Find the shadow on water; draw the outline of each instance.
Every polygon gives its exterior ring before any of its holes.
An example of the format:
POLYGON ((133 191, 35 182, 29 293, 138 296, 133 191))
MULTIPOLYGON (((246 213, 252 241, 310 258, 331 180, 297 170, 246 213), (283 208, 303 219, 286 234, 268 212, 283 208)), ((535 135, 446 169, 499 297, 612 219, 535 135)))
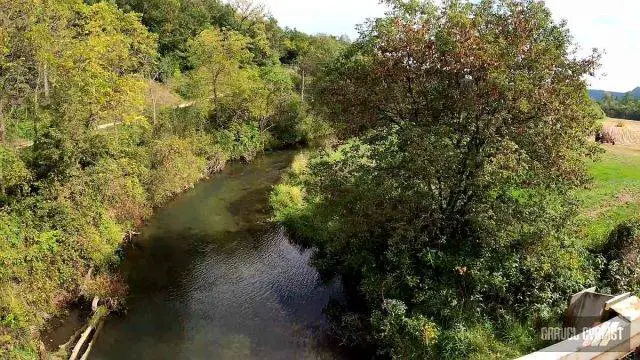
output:
POLYGON ((127 277, 131 291, 127 316, 109 319, 92 354, 91 359, 327 359, 343 357, 325 340, 326 319, 321 312, 330 299, 342 296, 339 285, 323 286, 316 271, 308 266, 309 254, 290 244, 284 230, 268 223, 268 192, 291 160, 293 153, 283 152, 266 156, 249 165, 234 165, 218 176, 200 184, 159 211, 143 230, 134 248, 129 251, 121 269, 127 277))

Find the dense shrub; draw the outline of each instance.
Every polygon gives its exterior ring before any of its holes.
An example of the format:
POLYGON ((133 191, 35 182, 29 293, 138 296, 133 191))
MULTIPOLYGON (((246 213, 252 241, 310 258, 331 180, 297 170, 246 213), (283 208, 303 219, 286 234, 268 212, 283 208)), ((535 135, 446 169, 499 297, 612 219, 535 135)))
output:
POLYGON ((286 184, 280 184, 275 186, 270 195, 270 203, 275 214, 275 220, 281 222, 285 222, 290 219, 293 219, 300 214, 303 210, 304 205, 303 192, 302 188, 298 186, 286 184))
POLYGON ((313 264, 327 280, 339 276, 364 302, 346 311, 339 318, 340 337, 347 339, 357 338, 394 357, 438 358, 446 350, 452 359, 460 355, 481 358, 479 354, 506 357, 534 349, 537 343, 534 333, 523 333, 523 339, 502 338, 496 329, 478 328, 477 324, 500 322, 504 313, 514 317, 516 326, 533 329, 535 324, 554 324, 560 320, 569 295, 594 282, 596 275, 590 267, 589 254, 564 231, 549 231, 550 227, 564 227, 574 210, 561 194, 541 187, 510 191, 511 200, 498 207, 492 195, 476 206, 485 208, 466 225, 474 229, 464 233, 464 238, 454 241, 455 233, 445 240, 431 244, 422 219, 430 212, 422 185, 409 173, 401 173, 398 166, 406 157, 390 150, 397 146, 395 131, 377 133, 364 140, 352 140, 337 149, 298 157, 280 185, 274 188, 270 199, 277 220, 285 224, 300 244, 315 247, 313 264), (418 324, 431 324, 444 336, 421 342, 418 324), (372 313, 362 321, 353 322, 362 311, 372 313), (384 304, 394 305, 393 309, 378 310, 382 298, 384 304), (496 353, 481 341, 499 344, 496 353), (455 326, 472 329, 460 334, 455 326), (451 325, 450 318, 461 318, 461 322, 451 325))
POLYGON ((227 129, 222 130, 217 133, 217 141, 220 147, 232 159, 239 159, 249 161, 253 159, 263 148, 265 140, 257 125, 253 123, 249 124, 241 123, 234 123, 227 129))
POLYGON ((46 128, 34 142, 33 148, 31 154, 30 167, 37 179, 47 179, 53 177, 62 178, 66 178, 71 170, 78 165, 78 150, 71 139, 63 134, 59 129, 51 128, 46 128))
POLYGON ((426 359, 435 356, 435 345, 437 341, 438 331, 437 325, 426 317, 421 315, 410 316, 407 312, 407 308, 405 304, 396 300, 384 300, 380 311, 373 312, 371 321, 376 335, 376 339, 382 349, 390 349, 388 355, 393 358, 406 359, 426 359))
POLYGON ((5 196, 17 187, 26 184, 30 179, 30 173, 22 160, 15 151, 6 147, 0 145, 0 203, 5 201, 5 196))
POLYGON ((640 220, 631 220, 619 224, 610 234, 606 243, 604 244, 602 253, 605 259, 605 264, 602 274, 603 285, 610 288, 613 293, 633 292, 636 293, 640 292, 640 220))
POLYGON ((106 159, 102 161, 88 171, 93 191, 97 194, 101 202, 107 209, 109 216, 113 218, 120 223, 126 223, 130 222, 134 224, 138 223, 150 214, 150 209, 148 202, 146 191, 143 185, 143 181, 149 176, 148 170, 130 159, 123 158, 118 160, 112 159, 106 159))
POLYGON ((206 161, 206 174, 209 175, 221 171, 229 160, 230 158, 230 154, 226 152, 222 145, 218 143, 217 136, 206 133, 201 133, 188 138, 193 149, 194 154, 198 157, 204 158, 206 161))
POLYGON ((153 142, 151 148, 151 173, 148 184, 151 202, 155 205, 160 205, 167 201, 169 198, 191 186, 205 175, 206 165, 206 159, 197 156, 193 153, 193 149, 189 141, 176 137, 170 137, 153 142))

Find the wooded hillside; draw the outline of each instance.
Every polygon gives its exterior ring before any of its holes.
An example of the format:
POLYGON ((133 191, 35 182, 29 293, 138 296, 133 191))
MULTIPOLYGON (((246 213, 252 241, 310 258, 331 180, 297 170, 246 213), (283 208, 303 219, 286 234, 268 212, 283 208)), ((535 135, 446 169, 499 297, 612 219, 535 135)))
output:
POLYGON ((91 300, 95 295, 121 305, 127 286, 112 275, 122 253, 118 251, 126 235, 158 206, 204 177, 223 168, 229 160, 249 161, 264 150, 318 141, 329 134, 321 122, 311 116, 303 97, 306 87, 313 83, 319 67, 345 45, 344 41, 330 36, 309 36, 294 30, 280 28, 264 9, 245 0, 227 4, 217 0, 94 1, 68 0, 0 0, 0 358, 37 358, 43 356, 38 334, 48 319, 60 313, 70 302, 91 300))

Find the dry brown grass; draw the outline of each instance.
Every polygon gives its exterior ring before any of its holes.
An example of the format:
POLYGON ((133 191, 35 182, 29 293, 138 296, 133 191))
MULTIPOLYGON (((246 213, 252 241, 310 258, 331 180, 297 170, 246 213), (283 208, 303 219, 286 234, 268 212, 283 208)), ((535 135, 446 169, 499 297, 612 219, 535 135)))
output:
POLYGON ((630 147, 640 149, 640 121, 607 118, 604 123, 604 130, 610 133, 615 140, 617 145, 621 145, 630 147))
POLYGON ((153 99, 155 99, 157 104, 158 108, 169 107, 173 107, 177 106, 183 102, 183 100, 180 96, 176 94, 167 86, 163 84, 153 81, 149 81, 149 93, 147 97, 147 104, 152 106, 153 99))

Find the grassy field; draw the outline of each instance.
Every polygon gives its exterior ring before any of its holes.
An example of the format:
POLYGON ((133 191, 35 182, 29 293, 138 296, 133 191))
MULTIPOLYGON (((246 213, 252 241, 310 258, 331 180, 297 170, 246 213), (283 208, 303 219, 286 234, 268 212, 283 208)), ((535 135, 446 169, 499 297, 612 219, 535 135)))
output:
POLYGON ((578 196, 581 203, 580 231, 586 245, 598 245, 616 225, 625 220, 640 216, 640 122, 614 119, 607 119, 604 127, 613 133, 617 146, 604 145, 606 151, 598 161, 593 163, 590 169, 590 173, 593 178, 593 183, 587 188, 579 192, 578 196))

